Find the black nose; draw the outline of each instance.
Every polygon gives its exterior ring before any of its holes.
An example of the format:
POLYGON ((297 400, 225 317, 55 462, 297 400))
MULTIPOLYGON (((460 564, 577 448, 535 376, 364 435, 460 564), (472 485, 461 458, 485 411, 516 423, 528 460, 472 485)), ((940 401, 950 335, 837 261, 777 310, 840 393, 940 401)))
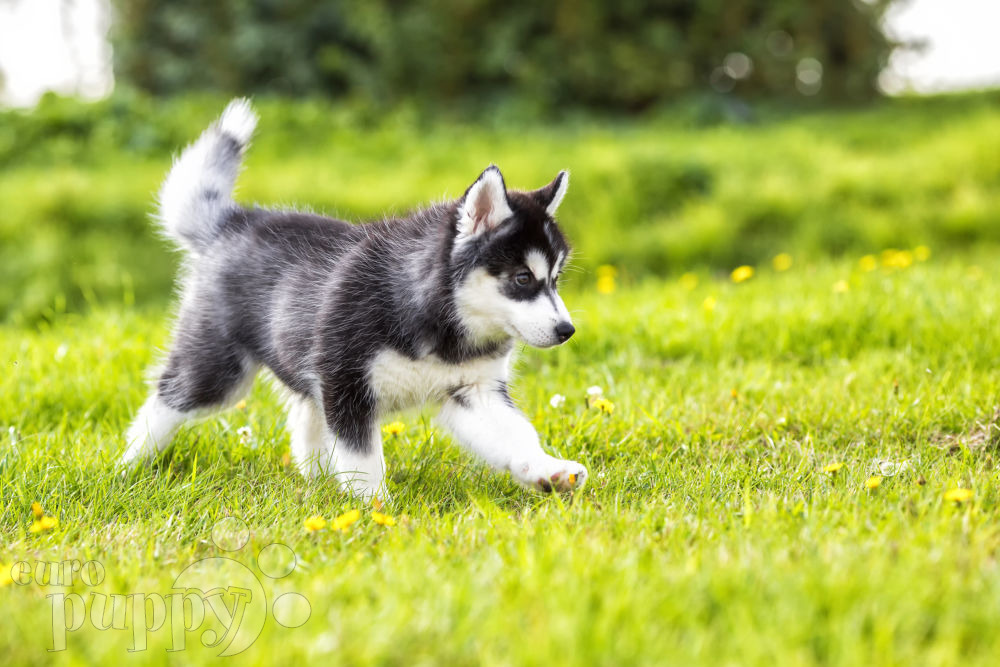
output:
POLYGON ((560 343, 564 342, 570 338, 575 332, 575 327, 568 321, 558 322, 555 328, 556 335, 560 343))

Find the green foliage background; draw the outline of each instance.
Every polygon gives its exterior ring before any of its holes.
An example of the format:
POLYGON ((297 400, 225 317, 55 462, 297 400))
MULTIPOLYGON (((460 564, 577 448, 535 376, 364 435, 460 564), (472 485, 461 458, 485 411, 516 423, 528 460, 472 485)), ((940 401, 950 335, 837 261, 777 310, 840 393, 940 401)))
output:
MULTIPOLYGON (((854 255, 925 244, 942 254, 1000 240, 1000 117, 995 110, 1000 94, 893 100, 864 111, 763 114, 755 125, 729 123, 704 106, 683 106, 637 121, 576 117, 557 123, 445 119, 406 107, 373 117, 365 109, 318 100, 257 100, 262 122, 237 190, 240 201, 306 206, 355 221, 400 212, 438 198, 458 196, 488 163, 499 164, 512 187, 538 187, 563 168, 571 170, 571 189, 559 215, 576 247, 575 264, 584 271, 611 262, 632 279, 650 275, 673 276, 698 267, 724 273, 741 264, 761 264, 782 251, 805 257, 854 255)), ((219 112, 227 99, 213 95, 164 100, 124 93, 94 105, 47 97, 35 112, 0 112, 0 318, 28 322, 105 300, 163 304, 170 294, 176 258, 154 232, 149 216, 173 152, 196 137, 219 112)))
POLYGON ((381 107, 412 99, 439 107, 458 105, 487 108, 506 103, 554 112, 573 107, 634 111, 696 91, 711 90, 709 82, 738 94, 796 98, 796 64, 800 58, 816 58, 823 66, 822 98, 829 100, 862 99, 876 94, 876 79, 894 46, 880 31, 880 20, 893 0, 628 0, 613 2, 602 0, 431 0, 423 3, 394 0, 223 0, 207 3, 197 0, 116 0, 115 67, 118 80, 159 95, 205 90, 235 93, 270 93, 358 98, 381 107), (743 52, 753 60, 753 71, 736 81, 719 70, 729 52, 743 52))

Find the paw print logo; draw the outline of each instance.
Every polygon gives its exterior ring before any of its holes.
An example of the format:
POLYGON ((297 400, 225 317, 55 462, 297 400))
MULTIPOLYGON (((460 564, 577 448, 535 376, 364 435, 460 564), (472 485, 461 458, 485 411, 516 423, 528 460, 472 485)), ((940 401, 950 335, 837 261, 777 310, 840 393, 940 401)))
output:
MULTIPOLYGON (((218 648, 220 657, 236 655, 250 647, 260 635, 270 615, 277 624, 285 628, 297 628, 306 623, 311 615, 311 604, 301 593, 283 592, 270 601, 265 589, 279 587, 284 579, 296 569, 297 557, 293 550, 284 544, 272 543, 260 549, 255 558, 256 572, 245 564, 229 555, 209 557, 192 563, 179 574, 174 582, 173 610, 174 622, 172 651, 183 650, 187 633, 197 633, 201 643, 207 648, 218 648)), ((248 545, 250 532, 245 522, 235 517, 228 517, 216 523, 212 531, 212 542, 224 553, 236 555, 248 545)))

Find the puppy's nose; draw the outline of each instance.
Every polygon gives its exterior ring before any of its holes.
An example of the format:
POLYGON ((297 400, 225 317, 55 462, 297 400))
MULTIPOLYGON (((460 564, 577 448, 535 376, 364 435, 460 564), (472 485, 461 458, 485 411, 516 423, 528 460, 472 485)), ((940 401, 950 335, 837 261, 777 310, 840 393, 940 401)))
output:
POLYGON ((555 328, 555 333, 560 343, 564 342, 570 338, 575 332, 575 327, 568 321, 558 322, 555 328))

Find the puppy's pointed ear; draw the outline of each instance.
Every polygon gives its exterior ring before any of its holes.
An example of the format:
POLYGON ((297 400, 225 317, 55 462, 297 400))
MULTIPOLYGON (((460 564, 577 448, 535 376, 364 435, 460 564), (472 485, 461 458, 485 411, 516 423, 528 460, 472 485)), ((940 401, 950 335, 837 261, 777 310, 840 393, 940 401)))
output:
POLYGON ((544 207, 549 216, 554 216, 565 195, 568 188, 569 178, 568 171, 562 170, 551 183, 544 187, 529 193, 535 200, 544 207))
POLYGON ((508 201, 504 180, 499 169, 491 164, 467 190, 460 205, 458 231, 460 235, 473 236, 494 229, 504 220, 514 215, 508 201))

